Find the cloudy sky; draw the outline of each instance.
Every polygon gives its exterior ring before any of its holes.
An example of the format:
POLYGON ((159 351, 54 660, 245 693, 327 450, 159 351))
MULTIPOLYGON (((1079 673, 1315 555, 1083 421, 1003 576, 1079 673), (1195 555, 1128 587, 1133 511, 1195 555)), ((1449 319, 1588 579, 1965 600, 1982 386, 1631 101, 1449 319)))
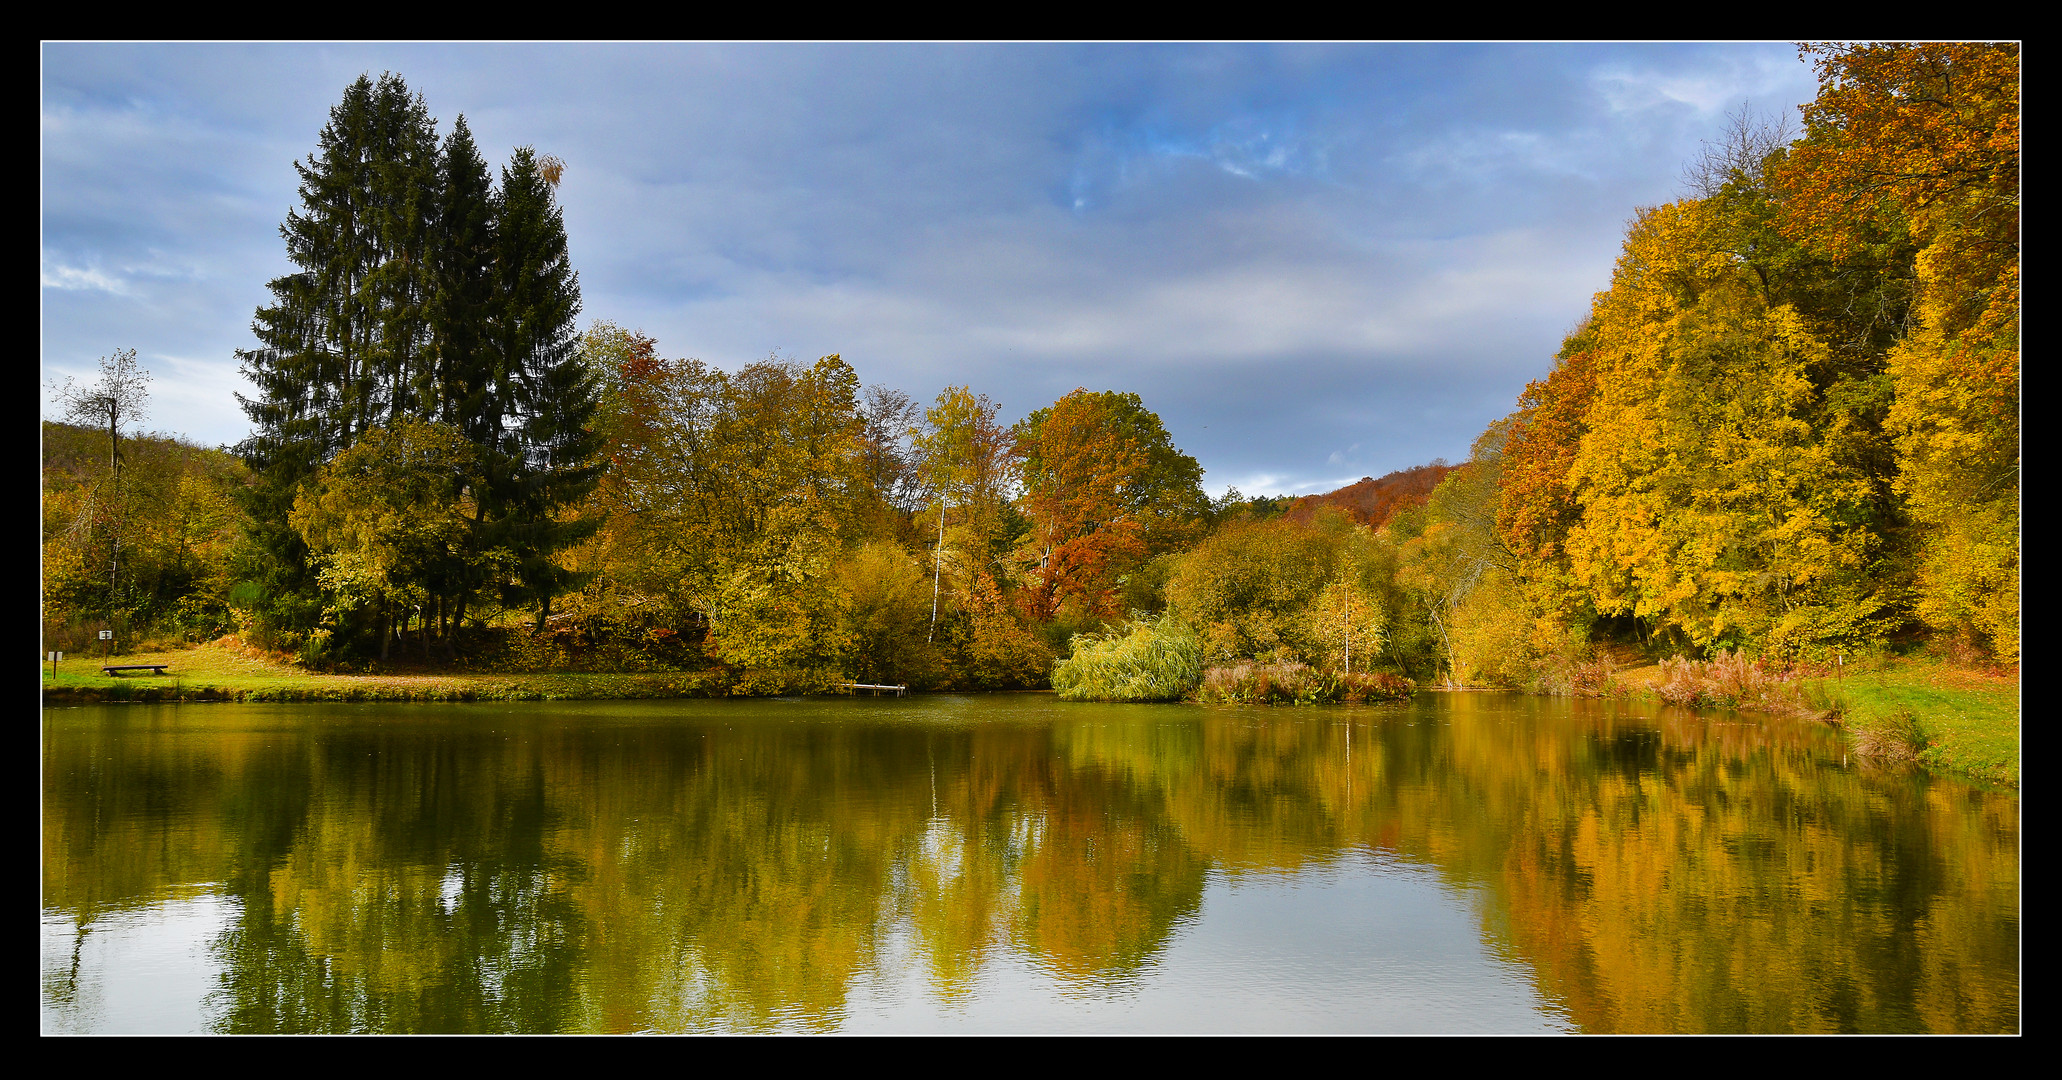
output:
POLYGON ((862 377, 928 400, 950 383, 990 394, 1010 421, 1078 386, 1136 392, 1205 468, 1210 491, 1310 493, 1437 458, 1460 459, 1484 424, 1508 411, 1603 285, 1632 211, 1679 196, 1682 165, 1742 106, 1791 116, 1815 89, 1791 45, 909 46, 46 45, 42 49, 42 376, 47 417, 54 385, 117 348, 134 348, 154 377, 150 427, 214 445, 243 437, 236 360, 268 280, 289 270, 277 228, 296 202, 294 170, 349 81, 392 70, 423 95, 442 132, 462 113, 491 162, 524 144, 568 162, 561 197, 588 320, 608 320, 652 334, 663 352, 733 368, 767 356, 843 355, 862 377))

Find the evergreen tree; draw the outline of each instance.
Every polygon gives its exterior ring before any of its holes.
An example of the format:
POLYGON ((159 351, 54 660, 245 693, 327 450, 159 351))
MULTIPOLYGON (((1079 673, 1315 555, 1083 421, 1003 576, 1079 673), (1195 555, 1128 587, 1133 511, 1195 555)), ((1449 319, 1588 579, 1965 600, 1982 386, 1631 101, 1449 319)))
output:
POLYGON ((540 602, 542 620, 553 596, 575 584, 551 556, 595 530, 592 522, 562 519, 561 509, 584 498, 599 477, 598 438, 590 429, 599 393, 575 353, 574 322, 581 305, 554 190, 561 164, 520 148, 496 188, 462 117, 439 147, 433 120, 398 75, 352 83, 320 134, 318 151, 299 164, 301 203, 280 230, 296 271, 271 282, 274 303, 260 309, 252 326, 261 346, 237 353, 258 394, 239 398, 255 430, 239 449, 257 476, 248 499, 257 558, 245 570, 244 598, 261 604, 272 626, 294 631, 312 630, 327 604, 305 540, 290 519, 296 499, 323 482, 325 465, 375 431, 413 420, 442 424, 464 435, 483 476, 476 491, 464 484, 472 525, 454 575, 432 581, 428 606, 454 627, 485 582, 476 576, 502 560, 471 557, 499 549, 514 559, 501 587, 504 603, 540 602))
POLYGON ((600 436, 592 430, 599 394, 591 372, 578 358, 575 320, 580 309, 578 281, 569 259, 562 213, 553 196, 560 163, 519 147, 504 170, 495 206, 494 249, 495 299, 490 329, 493 357, 487 439, 491 545, 509 548, 518 557, 518 594, 505 599, 539 601, 539 626, 548 615, 552 598, 578 583, 552 559, 553 554, 595 532, 598 519, 562 519, 561 509, 576 503, 592 491, 601 472, 600 436))
POLYGON ((493 367, 489 325, 496 297, 494 220, 496 209, 491 175, 461 114, 444 144, 438 163, 437 241, 433 254, 430 317, 433 357, 431 384, 420 397, 425 402, 435 402, 434 419, 463 431, 477 447, 491 444, 494 428, 488 421, 493 367))
POLYGON ((250 568, 255 593, 269 599, 273 615, 292 628, 309 626, 320 605, 303 542, 287 521, 298 487, 331 456, 354 443, 367 427, 418 405, 410 389, 427 337, 424 310, 428 287, 429 210, 436 191, 434 120, 401 78, 390 73, 375 81, 363 75, 349 87, 319 135, 319 151, 296 165, 302 208, 290 212, 280 231, 296 271, 269 283, 275 302, 258 310, 252 327, 261 347, 236 354, 258 396, 237 395, 255 430, 239 449, 258 479, 247 499, 262 565, 250 568))

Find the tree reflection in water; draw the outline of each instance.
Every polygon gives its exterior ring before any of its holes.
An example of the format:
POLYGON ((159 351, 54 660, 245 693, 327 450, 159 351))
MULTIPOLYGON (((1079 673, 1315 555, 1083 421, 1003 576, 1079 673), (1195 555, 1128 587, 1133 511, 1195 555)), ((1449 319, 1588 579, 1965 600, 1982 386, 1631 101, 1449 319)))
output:
MULTIPOLYGON (((44 916, 91 922, 211 882, 236 902, 234 922, 208 946, 220 983, 207 1008, 225 1031, 567 1031, 836 1029, 856 982, 921 963, 928 992, 947 1005, 977 993, 985 966, 1017 954, 1071 993, 1127 993, 1201 909, 1209 876, 1293 873, 1363 851, 1411 860, 1488 897, 1479 914, 1490 947, 1527 964, 1542 992, 1586 1031, 1996 1031, 2018 1029, 2018 798, 1945 780, 1847 767, 1830 732, 1811 726, 1506 696, 1438 695, 1405 707, 1319 710, 1068 705, 1040 696, 853 701, 374 707, 142 706, 53 712, 45 718, 44 916)), ((64 973, 45 970, 46 1009, 65 1006, 64 973)))

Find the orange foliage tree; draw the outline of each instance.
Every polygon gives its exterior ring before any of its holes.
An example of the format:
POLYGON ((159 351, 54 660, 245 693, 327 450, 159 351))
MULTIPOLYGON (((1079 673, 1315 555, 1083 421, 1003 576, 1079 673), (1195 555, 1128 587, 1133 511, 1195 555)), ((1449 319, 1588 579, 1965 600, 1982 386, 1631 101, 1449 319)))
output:
POLYGON ((1158 417, 1143 407, 1137 394, 1093 393, 1078 388, 1049 407, 1035 412, 1014 428, 1028 511, 1034 525, 1023 556, 1031 571, 1022 601, 1028 615, 1044 622, 1064 612, 1081 619, 1119 616, 1121 578, 1155 551, 1171 549, 1190 539, 1209 509, 1200 485, 1202 471, 1195 459, 1176 450, 1158 417))

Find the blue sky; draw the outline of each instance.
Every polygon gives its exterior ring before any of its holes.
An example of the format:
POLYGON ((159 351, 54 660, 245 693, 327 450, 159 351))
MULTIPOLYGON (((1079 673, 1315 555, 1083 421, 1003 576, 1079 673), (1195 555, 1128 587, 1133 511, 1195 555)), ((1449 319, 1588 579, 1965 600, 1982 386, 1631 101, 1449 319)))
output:
POLYGON ((347 84, 361 73, 400 73, 446 130, 463 113, 490 162, 525 144, 568 162, 560 195, 588 321, 604 319, 651 333, 663 352, 733 368, 763 357, 843 354, 865 382, 893 385, 926 402, 949 383, 988 393, 1011 421, 1078 386, 1136 392, 1206 469, 1206 488, 1262 493, 1318 491, 1436 458, 1461 459, 1484 424, 1508 411, 1604 285, 1633 210, 1679 197, 1682 167, 1741 105, 1793 117, 1816 85, 1790 45, 524 45, 44 45, 42 52, 42 380, 48 417, 52 386, 118 348, 135 348, 154 378, 150 428, 226 444, 244 435, 236 359, 269 279, 289 270, 277 228, 296 203, 294 171, 347 84))

